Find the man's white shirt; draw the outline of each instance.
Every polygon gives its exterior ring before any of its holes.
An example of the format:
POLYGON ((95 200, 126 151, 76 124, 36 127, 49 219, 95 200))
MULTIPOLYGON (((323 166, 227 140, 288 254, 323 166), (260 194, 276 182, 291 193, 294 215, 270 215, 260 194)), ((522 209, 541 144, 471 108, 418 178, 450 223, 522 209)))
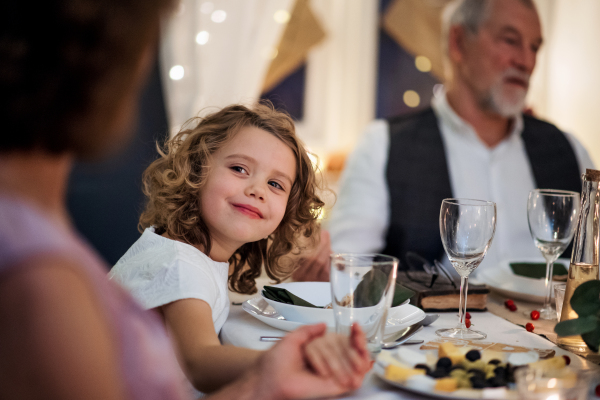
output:
MULTIPOLYGON (((535 182, 522 139, 523 119, 521 115, 515 118, 511 132, 503 141, 493 148, 487 147, 477 135, 473 128, 456 114, 450 106, 444 93, 439 93, 431 103, 437 119, 445 149, 453 197, 494 201, 497 205, 497 224, 495 236, 488 252, 478 271, 498 265, 501 261, 535 258, 540 258, 541 254, 534 244, 529 231, 527 219, 527 201, 529 192, 535 188, 535 182)), ((337 201, 325 223, 330 235, 333 252, 381 252, 385 246, 390 213, 390 201, 386 178, 386 170, 389 153, 389 128, 387 120, 375 120, 369 125, 354 151, 348 158, 340 183, 337 201)), ((578 140, 570 134, 566 135, 574 150, 582 173, 588 168, 594 168, 588 153, 578 140)))

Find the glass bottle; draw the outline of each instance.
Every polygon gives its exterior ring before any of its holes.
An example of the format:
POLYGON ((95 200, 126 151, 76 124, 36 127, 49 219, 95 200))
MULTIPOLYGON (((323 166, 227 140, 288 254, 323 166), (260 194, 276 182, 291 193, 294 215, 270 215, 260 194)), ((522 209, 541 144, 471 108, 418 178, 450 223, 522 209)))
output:
MULTIPOLYGON (((561 321, 573 319, 578 317, 571 307, 570 303, 573 293, 578 286, 587 281, 599 279, 599 255, 600 233, 600 171, 587 169, 583 177, 583 183, 581 199, 581 211, 575 236, 570 266, 561 316, 561 321)), ((589 351, 581 336, 570 336, 558 337, 557 344, 561 347, 573 352, 580 353, 589 351)))

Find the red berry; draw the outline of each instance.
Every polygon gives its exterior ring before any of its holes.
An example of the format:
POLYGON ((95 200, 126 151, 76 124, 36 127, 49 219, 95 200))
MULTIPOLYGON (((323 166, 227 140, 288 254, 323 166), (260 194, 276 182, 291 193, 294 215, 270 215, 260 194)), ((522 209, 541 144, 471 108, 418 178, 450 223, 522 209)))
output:
POLYGON ((505 304, 506 307, 510 309, 511 306, 514 306, 514 301, 510 299, 507 299, 504 304, 505 304))
POLYGON ((517 310, 517 306, 513 304, 510 307, 509 305, 509 310, 513 312, 517 310))
POLYGON ((532 320, 538 320, 540 316, 540 315, 539 311, 535 310, 533 310, 530 315, 532 320))
POLYGON ((534 325, 531 323, 527 323, 525 327, 528 332, 533 332, 534 330, 534 325))
POLYGON ((466 328, 470 328, 471 324, 471 320, 470 319, 466 319, 465 322, 466 328))
POLYGON ((597 385, 595 389, 595 393, 597 397, 600 397, 600 385, 597 385))
MULTIPOLYGON (((565 359, 566 363, 566 365, 570 365, 571 361, 570 357, 566 355, 561 356, 565 359)), ((596 390, 597 394, 598 392, 598 387, 596 390)), ((598 386, 599 388, 600 386, 600 385, 598 386)))
POLYGON ((471 319, 471 316, 469 312, 466 312, 465 318, 467 319, 471 319))

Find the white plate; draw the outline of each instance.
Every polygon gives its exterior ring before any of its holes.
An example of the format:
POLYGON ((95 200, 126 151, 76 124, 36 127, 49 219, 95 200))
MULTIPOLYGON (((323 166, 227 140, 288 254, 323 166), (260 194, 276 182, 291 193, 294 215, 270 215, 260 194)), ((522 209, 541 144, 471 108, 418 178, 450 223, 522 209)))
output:
POLYGON ((518 393, 514 390, 499 390, 495 388, 491 389, 460 389, 453 392, 432 391, 428 391, 411 388, 405 386, 401 383, 386 379, 384 375, 384 369, 379 363, 375 363, 373 367, 373 371, 377 377, 389 384, 402 389, 402 390, 432 398, 447 399, 519 399, 518 393))
MULTIPOLYGON (((529 259, 515 260, 500 263, 496 268, 489 268, 478 273, 474 280, 481 283, 488 285, 490 289, 510 298, 532 302, 541 303, 545 302, 545 288, 544 279, 536 279, 515 275, 509 265, 510 262, 526 262, 545 263, 544 258, 529 259)), ((564 259, 557 260, 568 269, 570 260, 564 259)))
MULTIPOLYGON (((242 305, 242 309, 269 326, 286 331, 291 331, 306 324, 300 322, 288 321, 275 310, 261 297, 255 297, 246 301, 242 305)), ((420 309, 409 304, 405 304, 391 309, 389 314, 384 333, 386 336, 397 332, 415 323, 420 321, 425 317, 425 313, 420 309)), ((331 328, 335 327, 331 324, 327 325, 331 328)))

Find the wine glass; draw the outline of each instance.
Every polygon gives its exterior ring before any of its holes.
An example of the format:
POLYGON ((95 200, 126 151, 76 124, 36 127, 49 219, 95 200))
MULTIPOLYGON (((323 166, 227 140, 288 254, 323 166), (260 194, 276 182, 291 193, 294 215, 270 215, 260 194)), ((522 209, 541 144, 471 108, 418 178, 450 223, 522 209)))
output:
POLYGON ((468 278, 471 272, 477 268, 483 259, 494 237, 496 225, 496 204, 488 201, 465 199, 446 199, 442 202, 440 214, 440 232, 444 248, 451 263, 461 278, 459 312, 459 324, 454 328, 436 330, 437 335, 442 337, 460 339, 483 339, 487 337, 485 333, 467 328, 465 324, 465 317, 467 306, 467 298, 468 278))
POLYGON ((545 301, 540 313, 540 318, 548 320, 555 319, 556 315, 551 306, 551 284, 553 273, 553 263, 564 251, 572 240, 576 226, 580 205, 580 198, 579 193, 561 190, 535 189, 529 193, 527 212, 530 232, 535 244, 541 252, 547 263, 545 283, 545 301))

